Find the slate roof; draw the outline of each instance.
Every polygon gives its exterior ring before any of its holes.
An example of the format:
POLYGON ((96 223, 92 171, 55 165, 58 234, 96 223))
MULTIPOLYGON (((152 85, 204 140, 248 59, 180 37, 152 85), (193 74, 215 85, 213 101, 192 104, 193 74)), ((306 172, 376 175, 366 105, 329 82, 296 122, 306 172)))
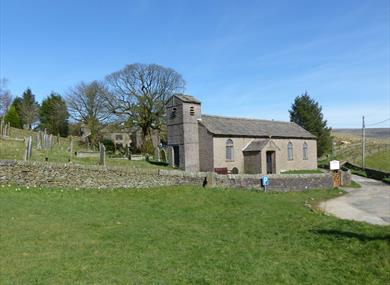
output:
POLYGON ((260 137, 268 138, 272 137, 281 138, 300 138, 315 139, 316 137, 295 123, 287 122, 264 120, 240 118, 223 117, 219 116, 202 115, 200 122, 202 124, 208 129, 208 131, 216 135, 233 136, 260 137))
POLYGON ((201 102, 197 99, 194 97, 189 95, 179 94, 175 94, 174 97, 176 97, 182 101, 186 103, 192 103, 201 104, 201 102))
POLYGON ((244 153, 246 151, 260 151, 267 145, 269 141, 268 139, 262 140, 257 139, 252 141, 243 149, 244 153))

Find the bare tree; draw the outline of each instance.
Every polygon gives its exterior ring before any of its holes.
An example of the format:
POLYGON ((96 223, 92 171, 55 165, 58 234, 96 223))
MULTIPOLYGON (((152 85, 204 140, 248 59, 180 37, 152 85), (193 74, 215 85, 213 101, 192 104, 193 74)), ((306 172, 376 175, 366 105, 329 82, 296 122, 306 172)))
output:
POLYGON ((13 98, 11 94, 10 90, 7 89, 7 84, 8 80, 4 78, 2 79, 0 79, 0 116, 4 115, 8 110, 10 106, 12 103, 13 98))
POLYGON ((81 82, 71 89, 67 94, 65 98, 70 116, 75 120, 85 125, 90 130, 90 142, 95 145, 96 145, 99 132, 104 122, 107 121, 110 116, 106 106, 105 101, 107 91, 103 85, 96 81, 89 83, 81 82))
POLYGON ((128 120, 141 129, 144 138, 151 135, 151 130, 160 130, 163 123, 163 116, 165 112, 165 103, 167 99, 175 93, 183 92, 185 86, 185 82, 180 74, 173 69, 154 64, 137 64, 126 65, 122 70, 109 74, 106 78, 110 91, 106 97, 108 106, 113 114, 120 116, 126 116, 128 120))

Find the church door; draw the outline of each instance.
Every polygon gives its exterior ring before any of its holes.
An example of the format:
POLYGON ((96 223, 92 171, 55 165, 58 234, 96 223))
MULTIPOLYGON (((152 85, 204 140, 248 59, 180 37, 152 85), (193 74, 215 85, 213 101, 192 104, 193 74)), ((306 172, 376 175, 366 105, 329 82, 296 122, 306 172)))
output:
POLYGON ((266 154, 267 172, 267 174, 271 174, 276 173, 275 158, 275 151, 267 151, 266 154))
POLYGON ((174 166, 176 167, 180 167, 180 162, 179 151, 179 147, 178 145, 174 145, 173 147, 174 155, 174 166))

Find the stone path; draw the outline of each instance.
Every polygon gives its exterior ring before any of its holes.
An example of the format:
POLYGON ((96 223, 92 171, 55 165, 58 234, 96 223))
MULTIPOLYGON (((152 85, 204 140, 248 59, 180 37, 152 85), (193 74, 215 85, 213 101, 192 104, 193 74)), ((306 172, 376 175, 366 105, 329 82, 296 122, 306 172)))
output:
POLYGON ((343 188, 347 193, 346 195, 320 203, 320 207, 326 212, 340 218, 344 219, 360 221, 378 225, 390 225, 390 185, 384 183, 379 181, 354 175, 351 178, 362 186, 362 188, 343 188))

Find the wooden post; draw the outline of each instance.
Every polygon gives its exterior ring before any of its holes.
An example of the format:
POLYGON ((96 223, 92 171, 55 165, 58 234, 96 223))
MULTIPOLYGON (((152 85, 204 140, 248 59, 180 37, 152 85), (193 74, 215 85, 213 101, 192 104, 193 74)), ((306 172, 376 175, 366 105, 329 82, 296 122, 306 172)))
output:
POLYGON ((99 164, 105 166, 106 164, 105 158, 106 160, 105 153, 105 148, 104 144, 100 143, 99 143, 100 159, 99 164))

